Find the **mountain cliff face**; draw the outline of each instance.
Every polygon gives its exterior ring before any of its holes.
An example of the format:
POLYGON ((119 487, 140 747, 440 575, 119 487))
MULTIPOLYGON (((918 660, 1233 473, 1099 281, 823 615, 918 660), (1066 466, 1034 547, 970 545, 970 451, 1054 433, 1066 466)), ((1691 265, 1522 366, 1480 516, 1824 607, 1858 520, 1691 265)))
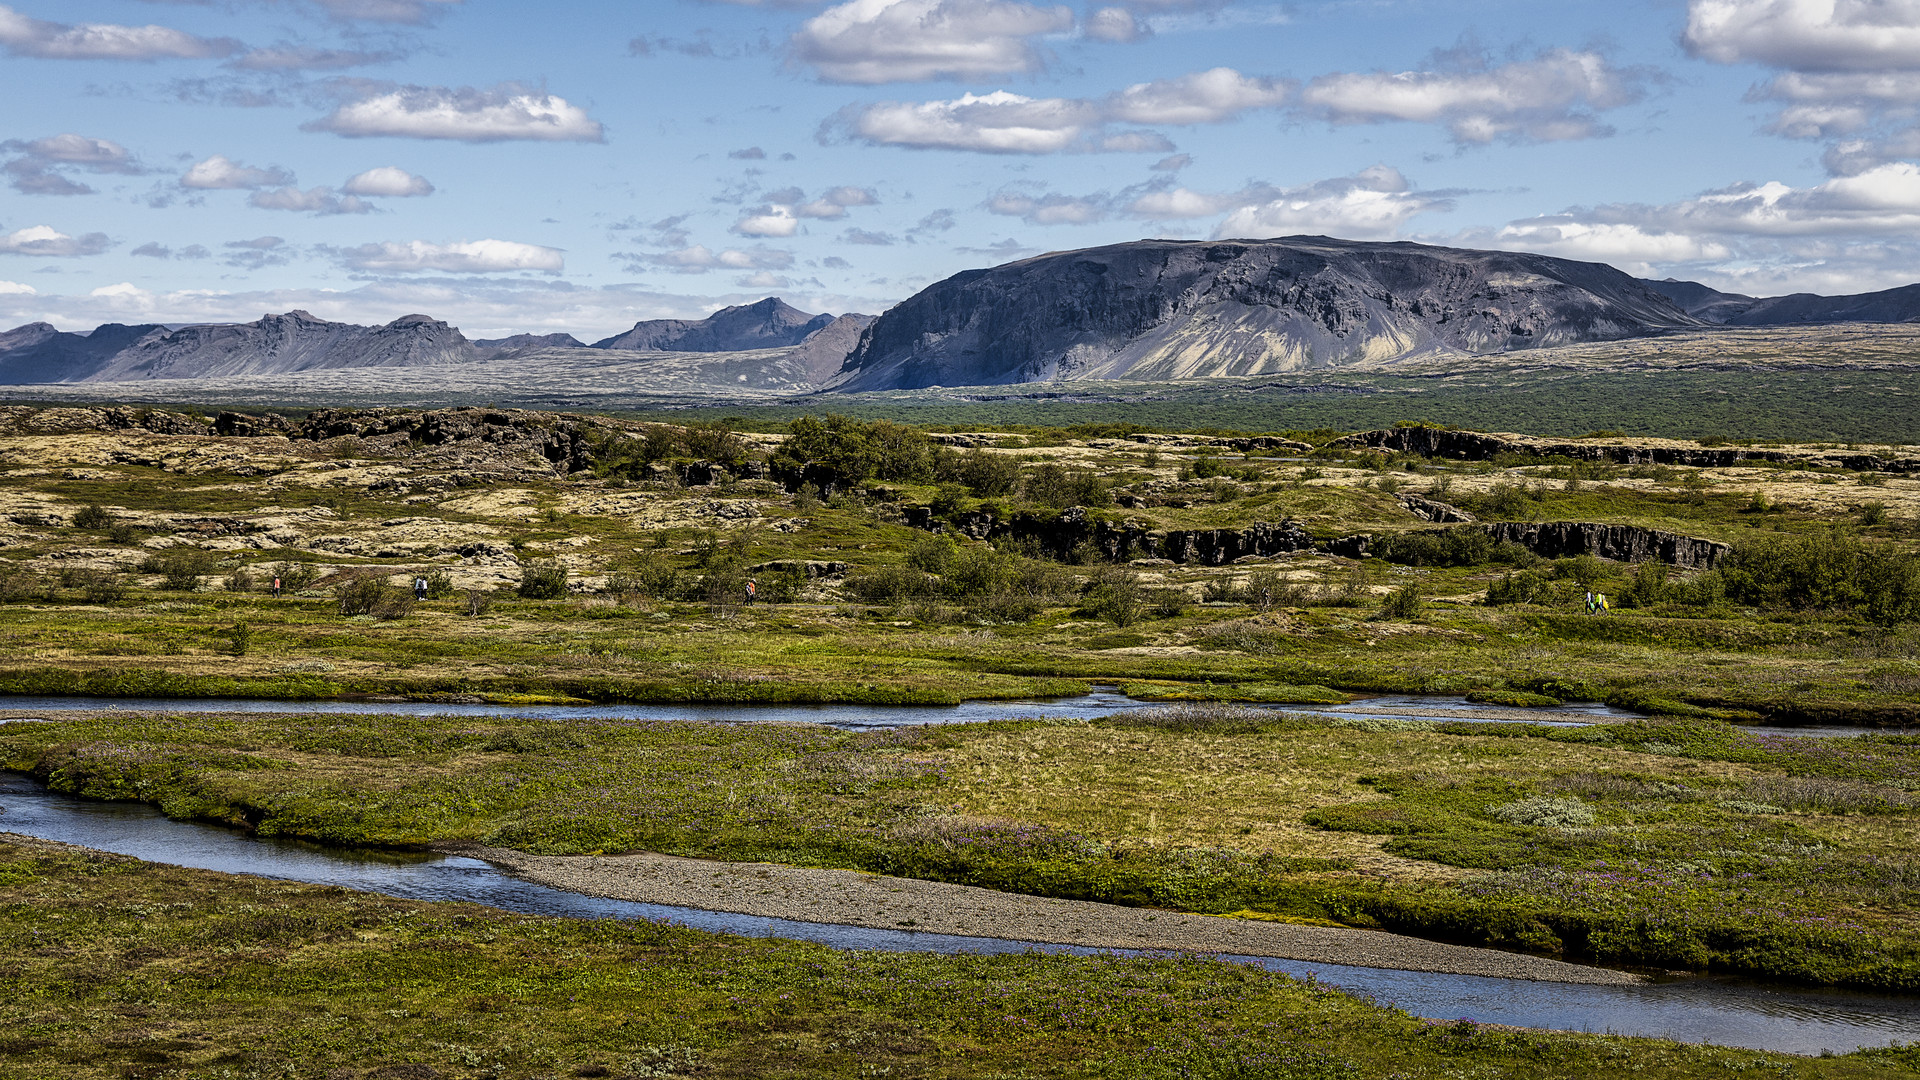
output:
POLYGON ((1406 243, 1364 243, 1316 236, 1257 241, 1145 241, 1033 258, 988 270, 965 272, 934 285, 880 316, 850 355, 837 388, 852 391, 1082 379, 1154 380, 1260 374, 1384 362, 1434 352, 1488 353, 1635 336, 1702 325, 1644 284, 1609 266, 1521 253, 1459 250, 1406 243))
POLYGON ((628 332, 593 343, 593 348, 635 351, 705 352, 741 351, 794 346, 835 321, 833 315, 809 315, 772 296, 754 304, 725 308, 703 320, 653 320, 639 322, 628 332))
POLYGON ((188 326, 175 331, 155 330, 115 354, 107 364, 83 378, 89 381, 127 381, 158 378, 191 378, 275 374, 336 368, 445 366, 472 362, 476 351, 457 329, 423 315, 408 315, 383 326, 370 327, 324 321, 298 309, 283 315, 269 315, 251 323, 188 326))

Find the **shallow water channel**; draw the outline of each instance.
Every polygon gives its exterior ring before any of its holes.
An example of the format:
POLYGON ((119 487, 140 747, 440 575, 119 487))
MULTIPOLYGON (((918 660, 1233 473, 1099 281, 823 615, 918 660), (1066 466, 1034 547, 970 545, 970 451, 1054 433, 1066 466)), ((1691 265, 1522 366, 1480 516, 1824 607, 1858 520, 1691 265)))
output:
MULTIPOLYGON (((422 901, 466 901, 524 913, 564 917, 670 920, 704 930, 805 940, 845 949, 987 953, 1033 951, 1079 954, 1098 951, 1069 946, 809 923, 590 897, 520 881, 476 859, 360 852, 255 838, 235 829, 171 821, 145 804, 93 802, 50 792, 25 776, 0 772, 0 832, 21 833, 169 864, 339 886, 422 901)), ((1814 991, 1701 979, 1632 986, 1576 985, 1362 968, 1252 957, 1228 957, 1297 976, 1310 976, 1429 1018, 1674 1038, 1681 1041, 1809 1054, 1920 1040, 1920 998, 1814 991)))
MULTIPOLYGON (((242 698, 144 698, 0 696, 0 713, 21 716, 36 712, 52 716, 77 710, 108 709, 144 712, 354 713, 402 716, 522 716, 545 720, 700 720, 719 724, 784 723, 820 724, 852 731, 931 724, 963 724, 991 720, 1089 720, 1123 709, 1145 708, 1159 703, 1130 698, 1111 686, 1096 686, 1091 693, 1073 697, 1020 701, 969 701, 956 705, 495 705, 431 701, 259 701, 242 698)), ((1306 715, 1502 724, 1533 723, 1567 726, 1633 719, 1640 715, 1588 701, 1522 711, 1478 704, 1463 697, 1440 694, 1395 694, 1360 699, 1348 705, 1262 705, 1254 707, 1306 715)), ((1861 735, 1864 728, 1783 728, 1742 725, 1747 731, 1781 735, 1861 735)))

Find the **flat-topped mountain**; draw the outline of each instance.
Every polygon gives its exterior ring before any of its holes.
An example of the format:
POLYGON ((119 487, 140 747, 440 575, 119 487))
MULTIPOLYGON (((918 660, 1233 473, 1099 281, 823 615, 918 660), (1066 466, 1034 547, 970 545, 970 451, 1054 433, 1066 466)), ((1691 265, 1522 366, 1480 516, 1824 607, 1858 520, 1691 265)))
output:
POLYGON ((887 311, 868 329, 844 366, 836 389, 852 391, 1086 379, 1158 380, 1247 375, 1381 363, 1433 353, 1480 354, 1653 334, 1705 325, 1646 284, 1610 266, 1529 254, 1299 236, 1268 240, 1144 241, 1042 256, 947 278, 887 311))
POLYGON ((834 322, 834 315, 813 315, 799 310, 772 296, 752 304, 725 308, 702 320, 652 320, 639 322, 627 332, 593 343, 593 348, 638 351, 703 352, 740 351, 795 346, 834 322))
POLYGON ((474 346, 454 327, 423 315, 408 315, 382 326, 371 327, 326 321, 299 309, 283 315, 267 315, 252 323, 193 325, 174 330, 156 329, 112 355, 106 364, 84 377, 90 381, 128 381, 158 378, 188 378, 280 374, 329 368, 445 366, 471 361, 474 346))

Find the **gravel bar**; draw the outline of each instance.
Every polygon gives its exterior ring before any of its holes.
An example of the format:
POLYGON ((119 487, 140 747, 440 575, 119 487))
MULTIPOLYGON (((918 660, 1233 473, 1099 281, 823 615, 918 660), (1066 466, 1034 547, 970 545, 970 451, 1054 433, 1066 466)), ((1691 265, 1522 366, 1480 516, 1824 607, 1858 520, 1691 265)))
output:
POLYGON ((1439 943, 1382 932, 1203 915, 1020 895, 967 886, 846 871, 700 860, 645 853, 611 856, 539 856, 511 850, 464 845, 448 851, 485 860, 518 877, 542 885, 607 898, 809 922, 1106 948, 1222 953, 1354 966, 1571 983, 1622 985, 1641 981, 1627 973, 1519 954, 1439 943))

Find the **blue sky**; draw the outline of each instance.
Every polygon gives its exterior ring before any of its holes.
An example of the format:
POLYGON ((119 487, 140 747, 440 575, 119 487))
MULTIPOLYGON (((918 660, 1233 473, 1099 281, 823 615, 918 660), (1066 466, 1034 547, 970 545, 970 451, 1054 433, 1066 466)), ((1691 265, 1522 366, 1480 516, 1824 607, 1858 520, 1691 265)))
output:
POLYGON ((1206 238, 1306 233, 1534 250, 1760 294, 1861 291, 1920 281, 1920 0, 1627 0, 1608 3, 1433 0, 1112 0, 1067 4, 1006 0, 677 0, 523 3, 489 0, 8 0, 0 5, 0 324, 243 320, 294 308, 359 323, 427 312, 480 337, 565 330, 591 340, 650 317, 691 317, 774 293, 809 311, 879 311, 938 278, 1025 255, 1151 237, 1206 238))

